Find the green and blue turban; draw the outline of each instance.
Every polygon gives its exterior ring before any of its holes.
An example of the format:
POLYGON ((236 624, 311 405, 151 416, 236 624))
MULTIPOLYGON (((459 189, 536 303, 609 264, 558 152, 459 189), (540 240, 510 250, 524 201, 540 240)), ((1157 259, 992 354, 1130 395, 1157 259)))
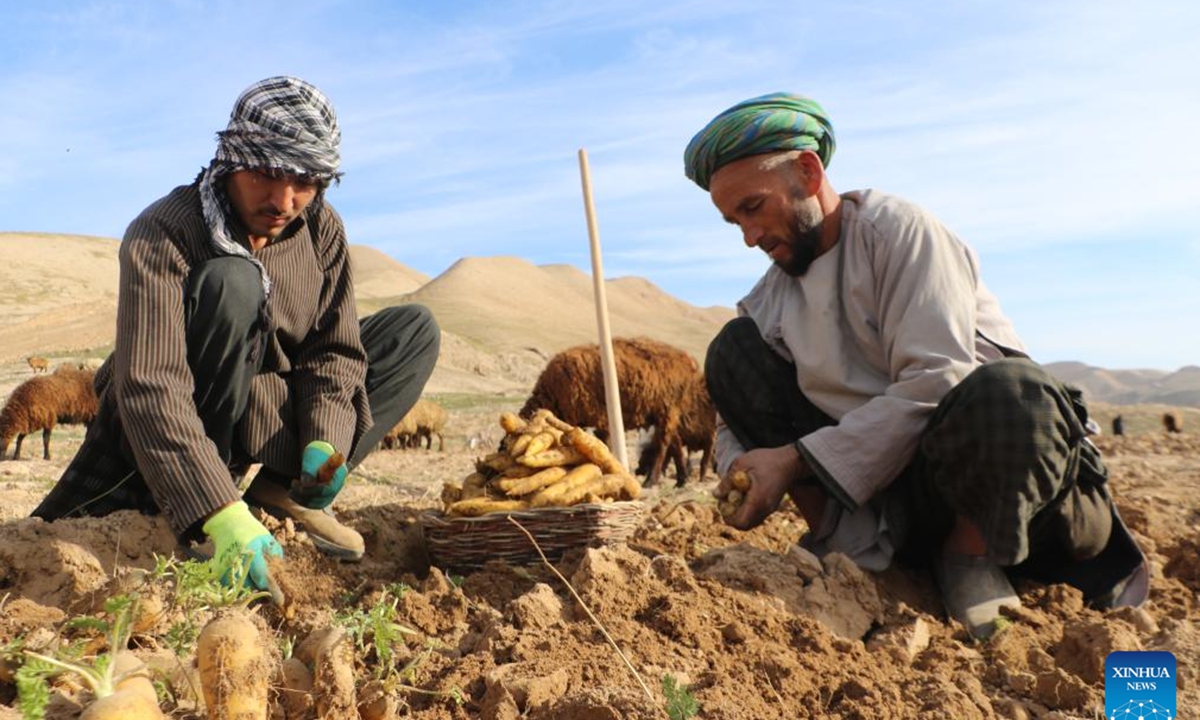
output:
POLYGON ((828 167, 836 146, 833 128, 823 108, 814 100, 795 94, 781 92, 765 95, 741 102, 719 114, 691 139, 684 154, 686 176, 707 191, 714 172, 728 163, 752 155, 791 150, 814 150, 820 158, 824 166, 828 167))

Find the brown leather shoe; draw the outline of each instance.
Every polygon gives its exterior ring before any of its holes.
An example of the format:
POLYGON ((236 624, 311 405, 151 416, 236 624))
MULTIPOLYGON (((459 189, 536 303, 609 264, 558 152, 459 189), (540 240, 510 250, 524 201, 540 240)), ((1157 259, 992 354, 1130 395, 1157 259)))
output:
POLYGON ((255 478, 243 496, 249 504, 257 506, 278 519, 291 518, 296 525, 305 530, 316 546, 326 554, 348 561, 359 561, 365 552, 364 539, 357 531, 339 522, 328 509, 317 510, 304 507, 290 498, 286 487, 265 478, 255 478))

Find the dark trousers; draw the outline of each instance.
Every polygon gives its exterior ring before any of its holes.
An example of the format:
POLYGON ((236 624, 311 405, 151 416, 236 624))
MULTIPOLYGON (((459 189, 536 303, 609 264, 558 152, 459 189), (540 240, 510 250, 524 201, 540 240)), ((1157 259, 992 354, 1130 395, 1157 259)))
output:
MULTIPOLYGON (((194 401, 206 432, 235 474, 257 460, 240 447, 238 427, 249 411, 251 381, 263 368, 269 324, 258 270, 242 258, 216 258, 195 267, 184 290, 187 358, 194 377, 194 401)), ((354 468, 415 403, 434 368, 441 335, 428 309, 412 305, 386 309, 360 321, 361 339, 367 354, 366 394, 374 425, 355 428, 358 434, 347 463, 354 468)), ((97 374, 101 407, 75 457, 55 485, 32 514, 47 520, 84 515, 102 516, 121 509, 134 509, 146 514, 158 514, 159 508, 139 473, 122 427, 114 395, 107 389, 111 367, 107 363, 97 374)), ((291 473, 264 467, 259 475, 287 485, 295 476, 300 452, 298 448, 291 473)), ((199 528, 175 529, 184 536, 199 528)))
MULTIPOLYGON (((205 430, 227 462, 258 459, 239 457, 233 432, 247 409, 251 381, 262 369, 269 324, 258 269, 241 258, 214 258, 198 266, 191 274, 186 292, 185 313, 188 360, 195 382, 194 399, 205 430)), ((346 462, 351 470, 359 464, 384 436, 415 404, 435 366, 440 346, 440 331, 430 311, 419 304, 386 308, 360 321, 360 336, 367 358, 366 391, 374 425, 356 440, 346 462)))
MULTIPOLYGON (((1107 473, 1094 446, 1085 440, 1086 409, 1076 391, 1062 384, 1029 360, 1012 358, 980 366, 942 399, 923 433, 918 450, 908 467, 883 492, 881 505, 903 560, 923 566, 937 553, 958 516, 979 527, 994 560, 1014 573, 1046 582, 1067 582, 1080 588, 1088 598, 1102 602, 1105 594, 1137 568, 1144 558, 1118 517, 1107 490, 1107 473)), ((771 350, 750 318, 738 318, 726 325, 709 347, 704 370, 714 405, 733 434, 746 449, 783 446, 834 422, 798 390, 795 366, 771 350)), ((813 480, 826 486, 832 497, 845 497, 819 467, 813 480)))

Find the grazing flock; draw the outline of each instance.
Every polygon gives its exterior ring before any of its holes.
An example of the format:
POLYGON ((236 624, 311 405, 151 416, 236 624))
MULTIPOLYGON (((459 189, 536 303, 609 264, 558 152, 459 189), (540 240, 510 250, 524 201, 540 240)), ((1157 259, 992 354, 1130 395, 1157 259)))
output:
MULTIPOLYGON (((698 363, 685 351, 659 341, 641 337, 614 339, 614 351, 625 429, 649 432, 649 439, 639 455, 636 473, 646 476, 646 485, 657 485, 670 462, 674 464, 677 485, 683 485, 690 477, 689 454, 701 453, 699 475, 702 480, 712 468, 717 419, 698 363)), ((41 431, 44 460, 51 460, 50 437, 57 424, 89 424, 97 414, 98 400, 93 386, 95 369, 65 362, 50 372, 47 358, 33 356, 25 358, 34 376, 15 387, 0 410, 0 460, 6 459, 9 446, 16 440, 11 459, 20 459, 25 436, 41 431)), ((600 354, 596 344, 571 347, 550 358, 519 414, 527 419, 543 407, 570 424, 595 429, 596 435, 605 440, 609 431, 600 354)), ((423 397, 381 441, 382 449, 432 449, 436 437, 438 451, 445 450, 445 429, 450 415, 443 406, 423 397)), ((1167 433, 1183 433, 1183 415, 1175 409, 1163 413, 1162 426, 1167 433)))
MULTIPOLYGON (((699 365, 685 351, 646 337, 614 339, 613 344, 625 430, 649 431, 649 441, 638 459, 637 473, 647 476, 648 485, 658 483, 668 462, 674 462, 677 484, 682 485, 690 476, 689 452, 701 452, 700 477, 706 475, 712 465, 717 421, 699 365)), ((42 431, 42 458, 50 461, 50 434, 59 423, 88 424, 96 415, 95 371, 76 365, 62 365, 48 373, 49 361, 35 357, 26 359, 35 375, 16 387, 0 412, 0 458, 4 457, 13 439, 17 438, 12 460, 19 460, 23 441, 28 434, 42 431)), ((572 425, 594 428, 600 438, 608 438, 608 419, 599 349, 592 344, 569 348, 551 358, 520 413, 527 417, 544 407, 572 425)), ((439 452, 445 449, 446 408, 422 397, 402 420, 384 436, 381 445, 385 449, 433 448, 433 438, 437 438, 439 452)))
MULTIPOLYGON (((625 429, 648 431, 650 439, 639 457, 637 472, 647 476, 647 484, 658 483, 668 462, 674 462, 677 483, 682 485, 690 476, 689 452, 701 452, 700 477, 705 477, 712 465, 715 436, 715 415, 699 365, 687 352, 655 340, 643 337, 614 339, 614 350, 625 429)), ((51 459, 50 436, 57 423, 88 423, 96 416, 98 401, 93 387, 94 370, 64 363, 50 373, 47 359, 33 356, 26 359, 35 376, 15 388, 0 413, 0 459, 15 437, 14 459, 19 459, 24 437, 41 430, 43 438, 43 459, 51 459)), ((552 358, 542 372, 520 414, 526 418, 543 407, 573 425, 595 429, 597 436, 607 438, 608 424, 600 356, 597 345, 584 345, 566 349, 552 358)), ((432 448, 436 437, 439 451, 444 451, 448 411, 437 403, 424 398, 380 441, 383 449, 432 448)))

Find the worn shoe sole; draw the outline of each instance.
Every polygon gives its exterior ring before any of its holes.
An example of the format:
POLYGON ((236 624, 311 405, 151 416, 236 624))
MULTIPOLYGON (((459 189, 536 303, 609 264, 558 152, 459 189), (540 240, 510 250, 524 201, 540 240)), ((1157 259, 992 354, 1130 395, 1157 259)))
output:
POLYGON ((317 548, 326 554, 348 562, 356 562, 361 560, 365 552, 365 547, 353 547, 335 543, 312 531, 310 526, 306 526, 306 530, 314 544, 317 548))
POLYGON ((298 504, 288 496, 287 490, 269 481, 260 481, 251 484, 245 494, 246 501, 279 519, 290 519, 306 532, 317 548, 326 554, 344 561, 353 562, 361 560, 365 551, 365 544, 361 535, 351 528, 341 523, 327 510, 314 510, 298 504))

